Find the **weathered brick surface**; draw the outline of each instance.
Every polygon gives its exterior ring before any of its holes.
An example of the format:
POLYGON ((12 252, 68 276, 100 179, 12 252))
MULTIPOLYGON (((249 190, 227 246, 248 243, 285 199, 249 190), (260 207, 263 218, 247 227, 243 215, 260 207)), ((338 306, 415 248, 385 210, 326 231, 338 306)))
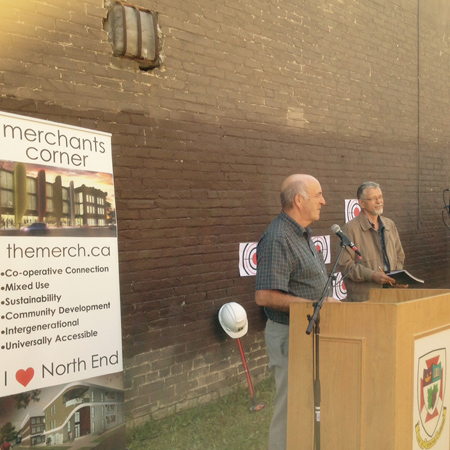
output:
POLYGON ((308 172, 320 178, 327 203, 314 233, 329 234, 332 223, 343 223, 344 200, 355 196, 356 187, 368 178, 383 184, 387 215, 396 221, 405 247, 408 269, 426 279, 428 288, 449 287, 449 230, 442 224, 442 190, 449 187, 450 96, 449 8, 446 0, 419 3, 412 0, 312 1, 238 0, 139 0, 135 4, 158 12, 162 38, 162 67, 142 73, 133 61, 114 58, 103 24, 106 13, 103 0, 33 0, 13 2, 0 0, 0 108, 5 111, 111 132, 118 214, 126 397, 129 425, 153 416, 158 418, 211 400, 246 382, 237 346, 219 327, 216 315, 221 305, 232 300, 242 303, 248 311, 250 329, 243 340, 253 377, 265 377, 267 361, 263 339, 264 317, 253 301, 254 278, 238 277, 238 243, 255 241, 279 211, 278 189, 283 179, 292 172, 308 172))

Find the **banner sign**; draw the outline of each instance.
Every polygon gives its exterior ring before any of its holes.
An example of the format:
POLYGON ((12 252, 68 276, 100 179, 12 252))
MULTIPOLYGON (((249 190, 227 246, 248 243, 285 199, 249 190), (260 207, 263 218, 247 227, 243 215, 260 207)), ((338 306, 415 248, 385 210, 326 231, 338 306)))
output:
MULTIPOLYGON (((102 388, 102 376, 123 372, 117 234, 110 134, 0 112, 0 348, 2 364, 0 368, 0 397, 31 392, 39 399, 47 397, 43 389, 58 386, 56 392, 66 404, 66 412, 80 413, 88 395, 110 398, 110 404, 123 402, 123 393, 118 382, 110 390, 102 388), (80 384, 79 380, 97 380, 80 384), (67 387, 77 386, 76 391, 67 387)), ((62 443, 95 431, 94 421, 81 427, 66 414, 66 418, 57 423, 46 417, 45 430, 30 442, 62 443)), ((97 433, 108 428, 106 416, 97 428, 97 433)), ((15 428, 21 431, 16 440, 23 438, 23 423, 15 428)), ((116 407, 114 425, 118 424, 116 407)), ((46 416, 48 411, 41 411, 40 416, 46 416)))

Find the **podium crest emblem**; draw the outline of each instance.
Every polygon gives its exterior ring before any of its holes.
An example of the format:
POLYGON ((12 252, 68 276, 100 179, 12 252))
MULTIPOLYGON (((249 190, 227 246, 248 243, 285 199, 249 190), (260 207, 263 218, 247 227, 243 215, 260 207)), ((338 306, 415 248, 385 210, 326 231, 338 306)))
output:
POLYGON ((420 420, 423 429, 431 439, 435 434, 443 412, 443 401, 446 387, 445 384, 445 377, 447 368, 446 357, 446 352, 444 348, 438 349, 424 355, 418 359, 418 403, 420 420))

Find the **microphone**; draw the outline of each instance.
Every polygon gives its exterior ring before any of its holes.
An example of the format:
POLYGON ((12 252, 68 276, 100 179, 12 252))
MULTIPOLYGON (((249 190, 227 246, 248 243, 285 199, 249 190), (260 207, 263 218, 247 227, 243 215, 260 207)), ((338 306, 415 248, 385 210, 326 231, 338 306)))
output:
POLYGON ((339 226, 340 225, 335 224, 331 226, 331 231, 337 235, 341 240, 343 245, 351 247, 355 253, 359 256, 360 259, 362 259, 362 256, 360 252, 356 246, 350 239, 349 237, 342 232, 339 226))

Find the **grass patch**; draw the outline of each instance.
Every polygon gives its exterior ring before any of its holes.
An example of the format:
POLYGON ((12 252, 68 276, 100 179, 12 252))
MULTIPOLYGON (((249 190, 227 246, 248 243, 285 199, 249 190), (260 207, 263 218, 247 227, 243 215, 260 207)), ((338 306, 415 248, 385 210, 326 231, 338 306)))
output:
POLYGON ((273 398, 275 391, 273 378, 271 377, 257 384, 256 389, 257 398, 266 402, 266 406, 262 410, 255 412, 250 412, 251 400, 248 388, 240 388, 235 392, 215 401, 163 419, 158 421, 152 420, 127 432, 127 442, 129 450, 222 450, 251 448, 253 450, 267 450, 269 427, 273 412, 273 398))

